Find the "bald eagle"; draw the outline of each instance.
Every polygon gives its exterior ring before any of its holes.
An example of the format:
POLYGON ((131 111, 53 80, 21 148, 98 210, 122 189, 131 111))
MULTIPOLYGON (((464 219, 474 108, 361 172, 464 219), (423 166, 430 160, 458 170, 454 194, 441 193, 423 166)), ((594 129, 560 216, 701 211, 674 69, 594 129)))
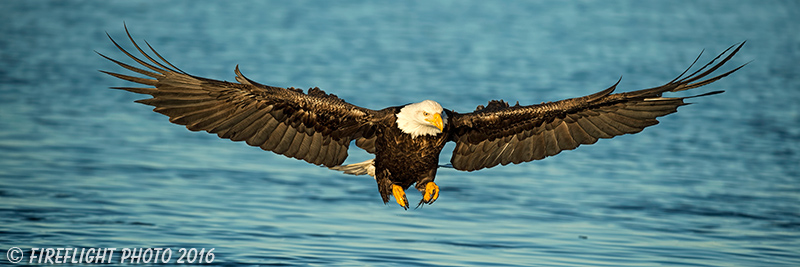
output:
POLYGON ((391 196, 406 210, 409 206, 405 190, 413 185, 423 194, 418 205, 431 204, 439 198, 439 188, 434 181, 439 164, 440 153, 447 142, 456 142, 449 167, 466 172, 497 166, 539 160, 585 144, 593 144, 599 139, 640 132, 646 127, 658 124, 655 118, 676 112, 687 98, 716 94, 720 91, 685 97, 663 97, 662 93, 689 90, 712 83, 740 69, 743 65, 718 75, 706 78, 730 60, 745 43, 733 45, 696 71, 689 73, 700 55, 684 72, 664 85, 642 90, 613 94, 618 82, 604 90, 582 97, 531 105, 510 105, 506 102, 493 100, 469 113, 459 113, 446 109, 433 100, 374 110, 353 105, 318 88, 311 88, 305 94, 301 89, 276 87, 258 83, 245 77, 236 65, 235 71, 237 83, 215 80, 191 75, 174 66, 147 44, 152 54, 147 53, 134 40, 126 28, 127 37, 145 60, 126 51, 107 33, 112 42, 119 50, 141 66, 135 66, 98 54, 126 69, 147 77, 137 77, 106 71, 102 72, 123 80, 145 85, 147 87, 111 87, 153 97, 135 102, 155 106, 154 111, 168 116, 170 122, 186 126, 190 131, 205 131, 233 141, 244 141, 249 145, 279 154, 354 175, 367 174, 375 178, 383 203, 389 202, 391 196), (343 165, 351 141, 376 157, 365 162, 343 165))

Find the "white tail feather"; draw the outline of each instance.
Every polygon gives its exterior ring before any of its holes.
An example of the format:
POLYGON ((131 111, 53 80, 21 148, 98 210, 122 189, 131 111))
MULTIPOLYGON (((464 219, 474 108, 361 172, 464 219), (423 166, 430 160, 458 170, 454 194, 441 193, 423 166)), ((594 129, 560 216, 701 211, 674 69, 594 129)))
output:
POLYGON ((345 174, 358 175, 362 175, 367 174, 375 178, 374 158, 363 162, 344 165, 339 165, 328 168, 330 169, 344 172, 345 174))

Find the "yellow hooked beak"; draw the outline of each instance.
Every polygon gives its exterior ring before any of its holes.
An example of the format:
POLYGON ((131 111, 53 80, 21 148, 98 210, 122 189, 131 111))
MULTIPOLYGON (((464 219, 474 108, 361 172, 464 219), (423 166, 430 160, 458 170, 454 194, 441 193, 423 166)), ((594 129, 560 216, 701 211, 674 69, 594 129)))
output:
POLYGON ((426 118, 425 120, 433 125, 441 131, 443 131, 444 124, 441 116, 439 113, 434 113, 430 118, 426 118))

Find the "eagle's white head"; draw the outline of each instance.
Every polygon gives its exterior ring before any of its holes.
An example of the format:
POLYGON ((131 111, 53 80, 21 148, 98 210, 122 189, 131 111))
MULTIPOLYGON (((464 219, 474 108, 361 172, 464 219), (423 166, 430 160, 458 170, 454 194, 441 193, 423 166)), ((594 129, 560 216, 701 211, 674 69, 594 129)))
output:
POLYGON ((425 100, 418 103, 409 104, 403 107, 396 115, 398 128, 403 132, 409 134, 414 138, 425 135, 436 135, 442 132, 447 122, 447 116, 439 103, 431 100, 425 100))

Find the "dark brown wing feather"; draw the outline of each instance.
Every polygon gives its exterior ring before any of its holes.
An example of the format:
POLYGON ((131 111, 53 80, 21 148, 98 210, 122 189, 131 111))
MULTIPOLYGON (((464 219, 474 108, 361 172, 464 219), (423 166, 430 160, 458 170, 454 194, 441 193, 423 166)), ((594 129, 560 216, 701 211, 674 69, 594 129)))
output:
POLYGON ((359 107, 345 102, 334 95, 328 94, 317 88, 309 89, 308 94, 293 88, 288 89, 263 85, 250 80, 242 75, 237 67, 235 71, 238 84, 192 76, 169 63, 147 44, 150 49, 161 61, 156 60, 142 50, 128 33, 128 37, 136 48, 149 62, 138 58, 125 50, 111 38, 111 41, 126 55, 149 70, 132 66, 102 55, 102 56, 127 69, 150 78, 143 78, 102 71, 117 78, 153 87, 112 87, 120 89, 153 96, 136 102, 154 106, 154 111, 169 116, 171 122, 182 125, 193 131, 206 131, 234 141, 244 141, 249 145, 319 165, 332 166, 339 165, 346 159, 349 143, 355 139, 369 139, 374 135, 376 118, 387 115, 380 112, 359 107))
MULTIPOLYGON (((571 150, 582 144, 593 144, 599 139, 640 132, 644 128, 658 123, 657 118, 677 111, 677 107, 685 105, 684 100, 689 97, 662 97, 662 93, 681 91, 699 87, 716 81, 740 69, 743 65, 714 77, 701 80, 719 68, 733 57, 745 43, 730 47, 718 56, 698 70, 684 77, 694 64, 672 81, 662 86, 632 92, 613 94, 616 84, 603 91, 584 97, 527 106, 510 106, 502 101, 492 101, 485 107, 480 106, 476 111, 466 114, 454 114, 449 122, 453 130, 452 139, 456 144, 451 161, 453 167, 460 170, 471 171, 492 167, 501 164, 518 163, 541 159, 557 154, 564 150, 571 150), (727 53, 726 57, 716 64, 713 63, 727 53)), ((705 94, 699 96, 722 93, 718 91, 705 94)))

